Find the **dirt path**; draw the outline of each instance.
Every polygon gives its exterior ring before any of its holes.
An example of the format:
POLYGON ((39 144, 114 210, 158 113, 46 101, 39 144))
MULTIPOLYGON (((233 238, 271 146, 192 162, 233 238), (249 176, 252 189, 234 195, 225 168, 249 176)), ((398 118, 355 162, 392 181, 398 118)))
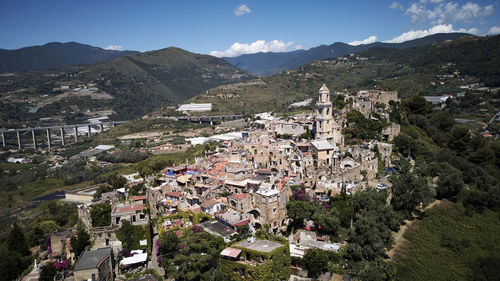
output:
MULTIPOLYGON (((394 240, 395 242, 393 248, 389 251, 387 252, 388 258, 389 256, 388 260, 393 260, 393 258, 402 256, 406 251, 408 242, 404 237, 404 235, 408 228, 412 227, 412 226, 417 220, 418 215, 413 215, 413 219, 411 220, 406 220, 404 221, 405 225, 401 226, 398 232, 394 234, 394 240)), ((436 200, 430 204, 423 209, 422 211, 424 212, 429 209, 435 206, 436 205, 441 203, 441 200, 436 200)))

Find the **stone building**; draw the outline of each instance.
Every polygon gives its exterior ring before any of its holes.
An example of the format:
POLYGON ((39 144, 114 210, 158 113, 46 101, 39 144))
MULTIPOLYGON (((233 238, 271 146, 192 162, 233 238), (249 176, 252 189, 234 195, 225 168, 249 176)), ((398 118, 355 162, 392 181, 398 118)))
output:
POLYGON ((292 122, 277 122, 276 127, 276 133, 280 135, 285 135, 298 136, 306 132, 306 131, 302 125, 298 123, 292 122))
POLYGON ((113 253, 110 247, 109 247, 88 251, 83 252, 78 259, 76 264, 74 268, 74 281, 93 280, 97 281, 112 280, 113 278, 113 270, 114 262, 113 253))
POLYGON ((394 123, 392 123, 382 131, 382 138, 384 141, 391 142, 395 139, 394 138, 400 134, 400 124, 394 123))
POLYGON ((117 225, 121 226, 122 220, 127 220, 133 225, 147 225, 149 221, 149 216, 143 211, 147 210, 145 205, 118 204, 112 207, 111 218, 111 225, 117 225))
POLYGON ((279 229, 281 227, 286 224, 286 204, 288 201, 288 193, 286 192, 287 188, 281 188, 280 191, 278 184, 266 183, 262 183, 259 189, 254 194, 254 200, 253 209, 247 212, 253 225, 254 225, 256 229, 264 227, 266 224, 270 226, 270 230, 276 233, 279 229))
POLYGON ((313 156, 315 166, 317 167, 321 165, 331 165, 332 161, 333 152, 335 148, 332 144, 324 139, 319 139, 321 140, 316 140, 312 142, 311 143, 310 150, 313 156))
POLYGON ((252 199, 250 194, 248 193, 241 193, 239 194, 233 194, 229 196, 229 205, 233 208, 240 212, 245 212, 245 210, 250 210, 252 207, 252 199))
POLYGON ((73 262, 74 258, 74 254, 71 253, 72 249, 70 242, 70 238, 74 235, 73 234, 70 229, 58 232, 54 232, 50 234, 50 246, 51 250, 50 257, 53 258, 60 258, 69 259, 73 262))

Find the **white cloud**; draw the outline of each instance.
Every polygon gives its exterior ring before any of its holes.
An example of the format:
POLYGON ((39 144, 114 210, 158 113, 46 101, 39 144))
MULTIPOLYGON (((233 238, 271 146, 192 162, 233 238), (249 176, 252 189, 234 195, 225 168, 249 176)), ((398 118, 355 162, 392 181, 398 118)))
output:
POLYGON ((500 27, 496 26, 494 26, 490 28, 488 32, 489 35, 493 35, 500 34, 500 27))
POLYGON ((400 35, 390 40, 382 41, 388 43, 399 43, 420 38, 438 33, 450 33, 461 32, 475 34, 479 34, 479 30, 476 28, 471 28, 467 30, 463 28, 457 30, 453 29, 452 23, 447 25, 437 25, 425 30, 411 30, 400 35))
POLYGON ((280 52, 287 51, 293 43, 292 41, 286 43, 280 40, 264 41, 266 40, 258 40, 249 44, 247 43, 242 43, 236 42, 228 49, 224 51, 211 51, 210 55, 218 57, 233 57, 238 56, 244 54, 251 54, 261 52, 280 52))
POLYGON ((405 13, 406 15, 410 15, 413 23, 425 21, 426 16, 427 12, 424 7, 423 5, 416 3, 412 3, 405 13))
POLYGON ((121 50, 122 48, 122 46, 120 45, 109 45, 109 46, 104 49, 107 50, 121 50))
POLYGON ((300 44, 298 45, 297 45, 293 48, 296 50, 305 50, 306 46, 305 48, 305 45, 300 44))
POLYGON ((376 42, 377 38, 377 36, 371 36, 363 40, 357 41, 353 41, 347 44, 355 46, 364 44, 368 44, 376 42))
POLYGON ((237 16, 241 16, 245 14, 250 14, 251 12, 251 10, 247 5, 243 4, 239 6, 234 10, 234 14, 237 16))
POLYGON ((412 23, 414 23, 430 21, 431 24, 436 25, 442 24, 463 22, 468 23, 472 22, 477 19, 481 19, 492 14, 495 10, 493 5, 480 6, 479 4, 471 2, 461 5, 459 3, 451 1, 445 3, 444 0, 430 0, 430 2, 436 6, 427 9, 427 0, 421 0, 420 3, 412 3, 409 8, 405 12, 405 14, 411 17, 412 23))
POLYGON ((398 2, 393 2, 389 7, 392 9, 398 9, 402 10, 403 9, 402 5, 398 2))

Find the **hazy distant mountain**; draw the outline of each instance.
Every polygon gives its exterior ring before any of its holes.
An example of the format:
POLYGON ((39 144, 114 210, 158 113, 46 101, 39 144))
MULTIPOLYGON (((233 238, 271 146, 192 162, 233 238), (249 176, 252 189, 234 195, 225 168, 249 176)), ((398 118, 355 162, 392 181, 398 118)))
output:
POLYGON ((90 64, 104 61, 131 54, 139 53, 135 51, 123 51, 107 50, 100 48, 74 42, 62 43, 54 42, 39 46, 32 46, 14 50, 10 50, 0 49, 0 73, 5 72, 13 72, 25 70, 45 69, 62 67, 70 65, 86 64, 90 64))
MULTIPOLYGON (((420 47, 402 49, 377 47, 358 53, 364 60, 346 55, 342 58, 331 58, 318 60, 278 74, 228 86, 213 88, 187 102, 211 102, 213 107, 212 114, 249 114, 270 111, 276 112, 287 111, 290 104, 310 98, 315 99, 322 84, 326 84, 332 93, 341 92, 346 89, 351 93, 360 89, 373 89, 377 86, 389 90, 397 90, 401 98, 419 94, 433 95, 454 94, 466 91, 457 86, 472 83, 483 83, 487 86, 494 87, 500 86, 500 36, 464 36, 460 38, 420 47), (227 99, 215 98, 218 94, 237 93, 238 97, 227 99), (443 74, 453 78, 440 79, 443 74)), ((331 97, 335 100, 335 93, 331 97)))
POLYGON ((304 64, 317 60, 341 56, 352 53, 358 53, 374 47, 382 47, 398 49, 420 47, 447 40, 453 40, 463 36, 470 36, 469 34, 461 33, 441 33, 401 43, 384 43, 378 42, 370 44, 354 46, 341 42, 337 42, 330 45, 323 45, 306 50, 300 50, 289 52, 274 53, 272 52, 264 53, 248 54, 230 58, 226 57, 224 59, 239 68, 261 76, 269 76, 280 72, 284 70, 296 68, 304 64))

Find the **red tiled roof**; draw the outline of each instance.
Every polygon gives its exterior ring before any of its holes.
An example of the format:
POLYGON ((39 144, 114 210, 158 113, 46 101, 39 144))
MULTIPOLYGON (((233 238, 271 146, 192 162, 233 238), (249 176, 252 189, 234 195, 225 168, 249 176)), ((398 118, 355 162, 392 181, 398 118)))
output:
POLYGON ((166 192, 165 195, 171 197, 180 197, 180 192, 166 192))
POLYGON ((240 200, 242 199, 250 196, 250 194, 246 193, 243 193, 239 194, 234 194, 230 195, 231 198, 236 200, 240 200))
POLYGON ((207 208, 216 204, 220 203, 219 201, 212 199, 209 200, 205 202, 200 205, 203 208, 207 208))
POLYGON ((114 213, 126 213, 131 212, 138 211, 146 209, 146 206, 142 204, 141 205, 131 206, 127 206, 117 207, 114 213))
POLYGON ((196 214, 200 214, 201 212, 201 208, 200 207, 197 207, 189 209, 196 214))
POLYGON ((241 250, 228 247, 229 248, 224 249, 219 255, 226 256, 233 258, 237 258, 238 256, 241 252, 241 250))
POLYGON ((137 196, 133 196, 130 198, 132 201, 145 200, 147 199, 147 195, 139 195, 137 196))
POLYGON ((236 227, 248 224, 250 221, 250 219, 247 219, 233 224, 232 225, 236 227))

